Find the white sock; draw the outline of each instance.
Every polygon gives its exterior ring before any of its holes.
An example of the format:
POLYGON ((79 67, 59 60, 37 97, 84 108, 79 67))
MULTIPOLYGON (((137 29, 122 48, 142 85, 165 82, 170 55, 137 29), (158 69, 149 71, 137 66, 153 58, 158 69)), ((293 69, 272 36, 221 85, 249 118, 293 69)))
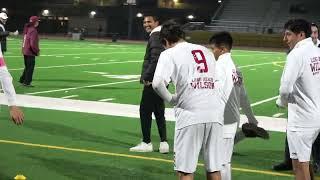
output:
POLYGON ((231 165, 232 164, 229 163, 225 164, 222 166, 221 175, 221 180, 231 180, 231 165))

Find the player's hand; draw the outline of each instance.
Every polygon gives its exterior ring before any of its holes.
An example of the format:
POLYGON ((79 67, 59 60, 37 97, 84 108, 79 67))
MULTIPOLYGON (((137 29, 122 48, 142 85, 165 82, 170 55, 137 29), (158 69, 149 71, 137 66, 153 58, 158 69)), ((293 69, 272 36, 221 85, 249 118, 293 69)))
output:
POLYGON ((20 34, 19 33, 17 29, 15 32, 11 32, 8 34, 16 36, 20 34))
POLYGON ((280 98, 279 100, 278 98, 276 101, 276 105, 279 109, 280 108, 284 109, 285 107, 281 102, 280 98))
POLYGON ((146 86, 148 86, 152 85, 152 82, 143 80, 143 84, 146 86))
POLYGON ((24 115, 20 108, 16 106, 10 106, 10 114, 11 118, 15 124, 19 125, 23 123, 24 117, 24 115))
POLYGON ((175 104, 176 106, 178 102, 178 98, 176 94, 173 94, 172 97, 171 101, 168 103, 175 106, 175 104))

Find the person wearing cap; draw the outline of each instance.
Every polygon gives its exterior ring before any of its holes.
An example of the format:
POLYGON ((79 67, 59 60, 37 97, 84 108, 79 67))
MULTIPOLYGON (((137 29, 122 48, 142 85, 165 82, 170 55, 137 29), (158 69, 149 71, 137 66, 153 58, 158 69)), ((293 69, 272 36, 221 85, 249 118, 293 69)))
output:
POLYGON ((33 87, 31 84, 34 70, 35 62, 35 56, 38 56, 40 52, 39 45, 39 40, 37 28, 39 24, 39 17, 35 16, 31 16, 28 23, 25 25, 23 33, 24 37, 23 39, 22 50, 24 57, 24 61, 25 67, 19 81, 23 86, 29 87, 33 87))
POLYGON ((8 31, 6 31, 5 26, 6 23, 8 18, 7 14, 5 12, 1 12, 0 15, 0 37, 1 47, 2 47, 1 49, 2 53, 6 52, 7 50, 7 36, 12 35, 10 34, 14 35, 18 35, 18 31, 16 29, 16 31, 12 33, 8 31))

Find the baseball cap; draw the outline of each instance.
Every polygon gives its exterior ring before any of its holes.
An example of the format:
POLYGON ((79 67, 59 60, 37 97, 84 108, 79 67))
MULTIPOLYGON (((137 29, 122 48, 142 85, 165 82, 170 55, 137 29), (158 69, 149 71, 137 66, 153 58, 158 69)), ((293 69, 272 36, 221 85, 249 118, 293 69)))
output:
POLYGON ((2 12, 0 14, 0 18, 3 19, 8 19, 8 17, 6 13, 2 12))
POLYGON ((34 23, 38 21, 39 21, 39 17, 37 16, 32 16, 29 18, 29 22, 34 23))

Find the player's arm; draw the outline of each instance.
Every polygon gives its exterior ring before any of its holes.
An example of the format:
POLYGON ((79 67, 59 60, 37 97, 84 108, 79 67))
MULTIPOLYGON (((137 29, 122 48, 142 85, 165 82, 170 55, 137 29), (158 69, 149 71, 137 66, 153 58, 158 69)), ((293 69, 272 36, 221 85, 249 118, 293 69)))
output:
POLYGON ((10 115, 13 121, 17 124, 22 124, 24 118, 24 114, 23 113, 17 105, 16 100, 16 93, 14 87, 12 83, 12 77, 8 71, 6 67, 7 66, 3 66, 1 67, 0 68, 0 79, 2 87, 3 90, 6 97, 7 97, 9 109, 10 109, 10 115))
MULTIPOLYGON (((8 31, 0 31, 0 36, 1 38, 9 36, 10 32, 8 31)), ((1 29, 1 28, 0 27, 0 29, 1 29)))
POLYGON ((167 86, 169 84, 173 70, 173 66, 172 61, 168 55, 164 53, 161 53, 158 64, 156 68, 155 73, 152 84, 152 86, 156 93, 165 101, 173 105, 176 105, 177 98, 176 95, 173 95, 168 91, 167 86))
POLYGON ((240 106, 245 115, 247 116, 248 120, 249 123, 258 124, 258 122, 255 117, 251 107, 249 99, 247 95, 246 89, 245 88, 243 83, 239 88, 240 88, 240 106))
POLYGON ((289 54, 287 57, 287 59, 283 72, 280 83, 279 93, 279 97, 276 102, 277 106, 282 107, 287 107, 289 101, 292 101, 291 96, 291 94, 293 90, 293 86, 296 81, 301 73, 302 62, 301 59, 298 59, 295 54, 289 54))
POLYGON ((164 49, 160 41, 159 34, 160 33, 156 32, 150 37, 150 42, 149 47, 150 55, 147 68, 146 69, 143 75, 143 80, 151 82, 153 78, 154 74, 158 61, 159 57, 161 53, 164 49))

